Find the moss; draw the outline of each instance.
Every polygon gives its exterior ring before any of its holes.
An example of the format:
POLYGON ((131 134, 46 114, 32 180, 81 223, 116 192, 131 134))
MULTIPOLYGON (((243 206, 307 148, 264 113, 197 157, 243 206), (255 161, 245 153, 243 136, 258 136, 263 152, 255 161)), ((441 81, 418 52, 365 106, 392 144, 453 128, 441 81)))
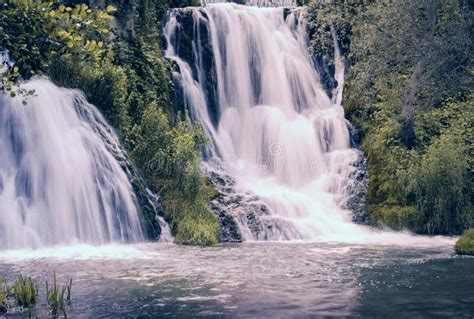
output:
POLYGON ((466 255, 474 255, 474 227, 465 231, 465 232, 458 240, 455 245, 455 251, 457 254, 466 255))

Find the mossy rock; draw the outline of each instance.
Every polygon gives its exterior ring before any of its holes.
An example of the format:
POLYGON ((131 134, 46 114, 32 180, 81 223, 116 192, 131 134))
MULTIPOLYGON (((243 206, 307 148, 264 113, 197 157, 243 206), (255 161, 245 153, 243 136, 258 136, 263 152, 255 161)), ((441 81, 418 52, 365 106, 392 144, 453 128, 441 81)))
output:
POLYGON ((469 229, 458 239, 458 240, 455 245, 455 251, 457 254, 466 255, 474 255, 474 227, 469 229))

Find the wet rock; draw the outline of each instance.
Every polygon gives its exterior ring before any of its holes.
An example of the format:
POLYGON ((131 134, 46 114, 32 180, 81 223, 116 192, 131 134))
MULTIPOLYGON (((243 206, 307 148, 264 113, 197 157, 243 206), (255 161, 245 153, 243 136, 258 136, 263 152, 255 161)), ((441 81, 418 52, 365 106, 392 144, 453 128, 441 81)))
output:
POLYGON ((348 184, 346 186, 345 191, 348 195, 347 200, 343 203, 343 207, 350 210, 352 213, 352 219, 354 223, 369 225, 370 221, 368 217, 367 206, 367 192, 369 179, 367 165, 367 160, 363 153, 359 150, 359 156, 357 161, 353 163, 353 170, 350 175, 348 184))

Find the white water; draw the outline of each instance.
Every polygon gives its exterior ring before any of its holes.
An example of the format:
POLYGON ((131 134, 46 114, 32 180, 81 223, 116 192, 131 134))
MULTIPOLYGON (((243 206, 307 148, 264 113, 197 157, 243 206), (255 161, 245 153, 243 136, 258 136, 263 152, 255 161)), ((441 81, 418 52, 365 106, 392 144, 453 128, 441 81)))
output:
POLYGON ((252 6, 261 7, 294 7, 298 4, 296 0, 230 0, 232 1, 224 0, 201 0, 201 6, 205 6, 209 4, 224 3, 238 3, 252 6))
MULTIPOLYGON (((338 46, 335 50, 337 87, 332 100, 322 88, 319 77, 308 54, 305 24, 300 11, 293 11, 284 19, 284 8, 262 8, 226 3, 208 5, 203 8, 192 8, 170 11, 164 31, 168 41, 166 56, 178 64, 180 71, 173 74, 183 87, 185 104, 194 119, 200 121, 212 143, 207 152, 209 165, 218 162, 217 170, 222 170, 236 178, 238 187, 243 192, 250 191, 260 197, 270 210, 270 216, 264 216, 281 229, 273 232, 269 239, 277 240, 284 239, 354 242, 411 242, 414 238, 409 235, 377 231, 352 223, 350 212, 341 207, 346 198, 345 187, 354 168, 352 164, 358 159, 358 152, 350 147, 348 127, 341 105, 344 68, 338 46), (210 39, 217 80, 218 109, 219 115, 218 126, 212 123, 206 94, 204 60, 210 58, 203 53, 206 44, 202 42, 202 32, 207 32, 210 39), (179 56, 180 32, 192 32, 179 23, 179 14, 183 14, 191 9, 194 22, 193 31, 193 57, 197 72, 179 56)), ((245 224, 236 220, 245 241, 258 239, 247 229, 245 224)))
POLYGON ((26 106, 22 105, 23 97, 0 96, 0 249, 33 248, 62 244, 80 243, 101 244, 112 242, 138 241, 143 238, 135 199, 128 177, 112 153, 119 157, 125 156, 120 149, 116 135, 95 107, 87 103, 82 95, 77 91, 59 88, 44 78, 37 78, 21 85, 22 90, 36 90, 36 96, 28 97, 26 106))

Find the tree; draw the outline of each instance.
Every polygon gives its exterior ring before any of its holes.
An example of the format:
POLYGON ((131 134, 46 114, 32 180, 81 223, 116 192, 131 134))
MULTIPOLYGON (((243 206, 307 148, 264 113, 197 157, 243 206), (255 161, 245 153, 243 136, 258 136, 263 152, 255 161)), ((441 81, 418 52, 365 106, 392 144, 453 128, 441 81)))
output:
POLYGON ((18 78, 28 79, 34 75, 47 70, 51 61, 67 56, 74 56, 78 60, 99 60, 106 52, 105 42, 109 31, 109 21, 113 17, 109 14, 115 11, 114 6, 107 6, 106 11, 91 9, 85 4, 76 5, 72 7, 51 1, 15 0, 8 0, 1 4, 0 25, 0 50, 7 52, 11 62, 3 72, 0 84, 0 91, 10 91, 13 96, 12 86, 18 78))
MULTIPOLYGON (((379 0, 368 6, 353 25, 353 34, 350 59, 357 64, 355 72, 361 71, 356 77, 357 90, 370 94, 375 92, 369 89, 380 78, 392 77, 390 85, 403 87, 396 99, 390 103, 398 103, 398 119, 400 123, 402 139, 406 146, 412 147, 416 141, 413 125, 415 108, 424 109, 438 105, 447 97, 459 92, 461 87, 468 88, 464 94, 468 94, 469 80, 472 84, 472 71, 468 69, 471 64, 472 36, 472 12, 465 2, 454 0, 423 0, 419 1, 401 0, 379 0)), ((370 103, 378 100, 377 94, 366 96, 364 100, 370 103)))

